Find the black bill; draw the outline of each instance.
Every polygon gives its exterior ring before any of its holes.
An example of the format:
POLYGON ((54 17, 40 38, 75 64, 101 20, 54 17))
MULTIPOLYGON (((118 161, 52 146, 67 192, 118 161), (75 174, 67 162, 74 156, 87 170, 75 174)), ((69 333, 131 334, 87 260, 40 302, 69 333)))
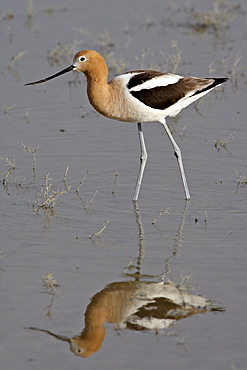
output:
POLYGON ((44 79, 42 79, 38 81, 27 83, 24 85, 33 85, 41 83, 43 83, 59 76, 73 70, 74 68, 75 70, 75 66, 72 65, 59 72, 51 76, 44 79))

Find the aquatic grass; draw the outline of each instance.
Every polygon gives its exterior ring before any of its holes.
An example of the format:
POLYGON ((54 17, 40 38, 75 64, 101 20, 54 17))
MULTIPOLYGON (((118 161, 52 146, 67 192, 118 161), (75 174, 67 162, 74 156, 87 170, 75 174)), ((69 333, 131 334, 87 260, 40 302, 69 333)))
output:
POLYGON ((109 220, 107 221, 104 223, 103 222, 103 227, 97 232, 96 232, 91 235, 89 235, 89 239, 93 239, 95 237, 100 238, 101 235, 106 228, 109 222, 109 220))
MULTIPOLYGON (((9 167, 2 176, 1 181, 4 189, 8 195, 11 195, 9 191, 9 186, 13 184, 17 190, 25 190, 25 192, 32 192, 27 204, 31 204, 34 212, 37 213, 43 209, 48 222, 50 215, 54 216, 58 200, 62 195, 66 194, 71 190, 71 186, 67 186, 67 179, 69 168, 69 166, 66 167, 63 178, 63 188, 54 189, 49 171, 44 178, 45 182, 44 184, 40 185, 37 171, 37 153, 39 149, 39 146, 35 148, 29 147, 21 141, 24 150, 32 155, 33 162, 32 166, 33 176, 31 180, 27 181, 26 178, 21 178, 19 174, 14 172, 17 170, 16 159, 14 155, 12 158, 6 157, 0 157, 0 159, 6 162, 5 166, 9 167), (36 194, 33 194, 34 190, 36 194)), ((88 211, 89 208, 96 197, 98 190, 96 190, 90 200, 84 200, 80 193, 80 189, 89 172, 89 169, 80 182, 75 191, 77 197, 81 200, 84 210, 88 211)), ((114 185, 118 174, 116 169, 114 185)))
POLYGON ((136 55, 135 59, 139 64, 139 69, 145 69, 158 70, 166 72, 169 71, 172 73, 176 73, 179 69, 181 61, 181 56, 182 50, 180 49, 176 40, 171 40, 171 46, 174 50, 174 52, 170 53, 166 57, 166 53, 160 50, 155 54, 151 51, 151 47, 142 50, 140 57, 136 55))
POLYGON ((4 176, 4 180, 3 178, 2 182, 5 188, 5 185, 6 187, 9 181, 9 177, 12 172, 16 169, 15 161, 15 157, 14 155, 12 159, 10 159, 7 157, 1 157, 1 160, 5 160, 6 161, 6 165, 4 166, 8 166, 10 167, 7 172, 4 176))
POLYGON ((31 110, 31 108, 27 108, 25 115, 24 113, 24 118, 25 118, 27 123, 29 123, 29 117, 28 119, 29 113, 31 110))
POLYGON ((62 195, 66 193, 70 190, 71 187, 66 185, 66 180, 69 167, 67 167, 65 171, 64 177, 63 180, 64 184, 64 188, 60 190, 60 189, 56 190, 52 190, 52 185, 51 180, 53 179, 49 177, 50 173, 47 173, 47 174, 44 179, 45 179, 45 185, 43 185, 40 191, 36 194, 36 198, 33 204, 33 211, 37 213, 41 209, 48 211, 51 215, 55 215, 55 213, 54 209, 57 203, 58 198, 62 195))
POLYGON ((20 82, 21 78, 19 74, 14 67, 17 62, 20 59, 27 53, 27 49, 16 54, 11 58, 11 62, 7 65, 7 69, 13 76, 18 82, 19 80, 20 82))
POLYGON ((79 32, 84 36, 89 37, 100 51, 106 62, 108 66, 109 73, 109 77, 111 78, 116 75, 119 74, 123 73, 127 69, 127 65, 125 60, 120 56, 117 57, 115 51, 115 44, 112 39, 108 30, 106 30, 103 32, 97 35, 92 34, 88 29, 80 28, 75 28, 73 29, 79 32))
POLYGON ((235 173, 236 173, 237 183, 237 191, 240 188, 242 188, 246 186, 247 182, 247 176, 244 172, 244 170, 243 172, 242 169, 240 174, 237 170, 235 173))
POLYGON ((227 137, 221 139, 217 139, 214 144, 214 145, 219 153, 222 148, 229 151, 227 148, 227 146, 231 141, 234 137, 236 133, 237 132, 234 132, 232 133, 227 137))
POLYGON ((165 214, 169 214, 169 207, 168 207, 164 210, 165 209, 161 209, 159 215, 158 213, 158 217, 157 215, 152 222, 152 225, 155 225, 158 219, 165 214))
POLYGON ((59 41, 57 44, 52 50, 48 50, 47 55, 47 59, 50 66, 57 65, 61 65, 61 63, 64 63, 71 64, 71 57, 82 43, 82 41, 79 41, 75 39, 70 43, 66 44, 63 46, 59 41))
POLYGON ((15 103, 14 103, 10 106, 6 106, 6 104, 4 104, 4 107, 2 109, 4 114, 8 114, 15 106, 15 103))
POLYGON ((89 171, 88 169, 86 173, 80 182, 77 188, 76 189, 76 194, 81 201, 83 206, 86 211, 87 209, 92 203, 98 192, 98 190, 96 190, 93 196, 90 201, 84 201, 80 195, 79 190, 87 176, 89 172, 89 171))
POLYGON ((53 273, 50 273, 45 276, 42 275, 42 291, 49 294, 53 294, 57 292, 58 292, 58 288, 60 288, 60 286, 55 279, 53 275, 53 273))
POLYGON ((224 32, 229 29, 231 23, 233 23, 236 19, 236 14, 246 14, 246 10, 240 3, 226 0, 216 0, 211 2, 212 6, 212 9, 207 11, 201 11, 197 9, 197 7, 190 3, 186 3, 184 9, 184 13, 188 15, 187 22, 176 24, 179 26, 190 28, 198 34, 202 34, 206 32, 214 33, 218 34, 219 30, 224 32))
POLYGON ((35 179, 36 169, 36 164, 37 160, 36 155, 37 150, 38 152, 39 146, 35 149, 36 148, 31 148, 27 147, 21 140, 21 144, 23 145, 24 149, 24 151, 27 151, 31 153, 33 157, 33 171, 34 177, 35 179))
POLYGON ((60 291, 61 287, 54 278, 53 273, 50 273, 45 276, 42 275, 42 291, 40 292, 45 293, 51 295, 51 299, 49 304, 48 306, 43 309, 46 310, 47 310, 47 317, 51 318, 51 310, 56 294, 60 291))

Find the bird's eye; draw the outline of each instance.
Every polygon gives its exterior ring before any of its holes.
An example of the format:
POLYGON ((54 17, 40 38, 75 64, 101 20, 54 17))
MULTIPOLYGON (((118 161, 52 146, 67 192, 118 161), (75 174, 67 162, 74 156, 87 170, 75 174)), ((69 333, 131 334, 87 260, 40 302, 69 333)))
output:
POLYGON ((87 59, 83 56, 81 56, 80 58, 79 56, 79 61, 82 62, 83 62, 87 59))
POLYGON ((78 348, 77 350, 76 348, 76 353, 79 354, 81 354, 83 351, 82 350, 78 348))

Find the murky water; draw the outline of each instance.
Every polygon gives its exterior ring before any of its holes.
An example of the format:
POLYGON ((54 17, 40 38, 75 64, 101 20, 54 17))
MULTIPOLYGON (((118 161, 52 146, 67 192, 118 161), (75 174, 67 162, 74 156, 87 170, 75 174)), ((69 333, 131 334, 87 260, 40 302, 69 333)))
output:
POLYGON ((1 249, 0 259, 1 299, 1 369, 78 369, 85 366, 89 369, 246 369, 246 186, 246 91, 246 6, 243 1, 232 4, 222 2, 219 8, 208 0, 193 6, 179 2, 169 5, 158 0, 140 5, 140 1, 71 1, 66 5, 60 3, 18 2, 7 0, 1 6, 1 158, 1 249), (94 113, 87 100, 84 77, 73 74, 51 81, 45 85, 24 87, 24 83, 48 76, 64 68, 71 63, 74 52, 86 48, 96 49, 106 57, 111 75, 139 68, 155 68, 186 75, 228 77, 232 79, 223 87, 207 96, 198 104, 183 111, 178 119, 169 122, 182 152, 192 200, 186 204, 177 164, 169 141, 161 125, 153 123, 143 125, 149 156, 138 204, 131 202, 139 165, 140 151, 136 125, 111 121, 94 113))

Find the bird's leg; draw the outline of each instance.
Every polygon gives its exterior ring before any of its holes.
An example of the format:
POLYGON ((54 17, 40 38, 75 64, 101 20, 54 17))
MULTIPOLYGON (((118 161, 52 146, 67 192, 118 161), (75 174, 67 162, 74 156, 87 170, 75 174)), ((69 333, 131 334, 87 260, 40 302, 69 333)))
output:
POLYGON ((188 187, 184 169, 182 159, 181 151, 179 147, 174 139, 168 126, 166 123, 165 118, 162 122, 161 120, 162 125, 163 125, 170 140, 174 148, 174 155, 176 156, 178 163, 182 179, 185 193, 186 199, 188 200, 191 198, 188 187))
POLYGON ((141 123, 137 123, 138 131, 140 142, 141 150, 140 163, 140 167, 136 184, 136 186, 133 197, 133 201, 137 201, 138 199, 139 194, 143 176, 145 167, 147 160, 148 156, 145 143, 144 136, 141 123))

